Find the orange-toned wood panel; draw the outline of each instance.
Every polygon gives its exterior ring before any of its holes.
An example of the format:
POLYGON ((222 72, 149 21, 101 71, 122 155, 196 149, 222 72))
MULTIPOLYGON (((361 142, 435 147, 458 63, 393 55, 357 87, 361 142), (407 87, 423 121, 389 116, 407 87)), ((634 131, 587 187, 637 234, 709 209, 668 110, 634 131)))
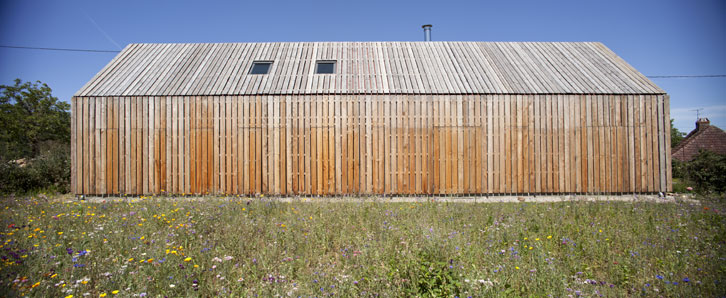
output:
POLYGON ((359 95, 136 97, 76 97, 72 99, 72 190, 79 194, 254 194, 259 193, 289 195, 380 194, 425 194, 618 193, 667 191, 670 187, 668 148, 668 98, 661 95, 376 95, 359 95))

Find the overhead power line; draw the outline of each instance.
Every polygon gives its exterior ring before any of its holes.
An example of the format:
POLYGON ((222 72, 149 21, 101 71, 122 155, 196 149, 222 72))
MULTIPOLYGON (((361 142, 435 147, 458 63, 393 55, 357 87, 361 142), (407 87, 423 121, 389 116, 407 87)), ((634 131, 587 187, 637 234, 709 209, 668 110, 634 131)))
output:
POLYGON ((718 74, 716 75, 662 75, 646 76, 649 78, 709 78, 726 77, 726 74, 718 74))
MULTIPOLYGON (((26 49, 35 50, 42 50, 61 51, 84 52, 107 53, 118 53, 121 51, 115 50, 108 50, 86 49, 58 48, 40 47, 16 46, 0 45, 0 48, 26 49)), ((645 76, 651 78, 659 78, 663 79, 678 78, 715 78, 726 77, 726 74, 716 74, 712 75, 659 75, 645 76)))
POLYGON ((85 52, 110 53, 117 53, 121 51, 115 50, 104 50, 86 49, 82 49, 60 48, 56 48, 38 47, 16 46, 0 45, 0 48, 9 48, 20 49, 43 50, 62 51, 85 52))

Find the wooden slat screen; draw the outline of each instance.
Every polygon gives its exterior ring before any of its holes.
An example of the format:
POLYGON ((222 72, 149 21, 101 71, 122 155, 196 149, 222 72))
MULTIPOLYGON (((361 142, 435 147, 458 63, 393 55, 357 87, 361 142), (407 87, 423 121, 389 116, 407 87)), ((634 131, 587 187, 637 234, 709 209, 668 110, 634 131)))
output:
POLYGON ((76 97, 72 99, 73 122, 72 187, 75 194, 299 194, 322 195, 351 194, 487 194, 568 193, 647 193, 670 190, 669 125, 668 119, 669 103, 666 95, 343 95, 316 95, 108 97, 76 97))

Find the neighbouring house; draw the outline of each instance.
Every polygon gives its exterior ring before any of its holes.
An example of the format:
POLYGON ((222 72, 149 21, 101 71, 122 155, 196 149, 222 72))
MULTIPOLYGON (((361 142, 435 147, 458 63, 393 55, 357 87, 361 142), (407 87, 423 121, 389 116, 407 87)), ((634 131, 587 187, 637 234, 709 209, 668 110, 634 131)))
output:
POLYGON ((699 118, 696 123, 696 128, 687 135, 672 151, 672 157, 681 161, 691 161, 698 155, 699 151, 704 150, 720 154, 726 154, 726 132, 719 128, 710 124, 709 118, 699 118))
POLYGON ((255 43, 133 44, 129 45, 72 97, 72 189, 75 194, 241 194, 310 195, 409 194, 426 195, 596 193, 652 193, 671 190, 669 95, 602 44, 595 42, 279 42, 255 43))

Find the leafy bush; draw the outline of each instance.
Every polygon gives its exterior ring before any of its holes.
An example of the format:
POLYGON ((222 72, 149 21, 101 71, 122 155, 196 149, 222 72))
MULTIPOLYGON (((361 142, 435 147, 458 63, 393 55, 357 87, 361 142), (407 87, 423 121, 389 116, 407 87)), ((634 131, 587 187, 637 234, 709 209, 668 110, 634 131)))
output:
POLYGON ((0 163, 0 194, 7 194, 14 193, 17 194, 22 194, 34 191, 43 190, 65 193, 70 191, 70 150, 68 144, 57 144, 54 148, 43 151, 35 158, 22 162, 13 161, 0 163))
POLYGON ((682 162, 676 159, 672 160, 672 175, 674 179, 674 192, 685 192, 686 186, 694 186, 696 191, 703 194, 712 192, 723 193, 726 189, 726 155, 717 154, 712 152, 703 150, 692 161, 686 162, 682 162))
POLYGON ((699 152, 696 158, 685 165, 685 175, 687 179, 695 183, 698 192, 702 193, 715 192, 721 193, 726 191, 726 155, 718 154, 706 150, 699 152))
POLYGON ((674 179, 679 178, 681 179, 686 178, 686 172, 687 172, 686 168, 687 162, 683 162, 677 159, 673 158, 672 161, 672 176, 674 179))
POLYGON ((35 183, 28 170, 12 162, 4 162, 0 164, 0 194, 7 194, 19 192, 26 192, 17 190, 26 190, 32 188, 35 183))

